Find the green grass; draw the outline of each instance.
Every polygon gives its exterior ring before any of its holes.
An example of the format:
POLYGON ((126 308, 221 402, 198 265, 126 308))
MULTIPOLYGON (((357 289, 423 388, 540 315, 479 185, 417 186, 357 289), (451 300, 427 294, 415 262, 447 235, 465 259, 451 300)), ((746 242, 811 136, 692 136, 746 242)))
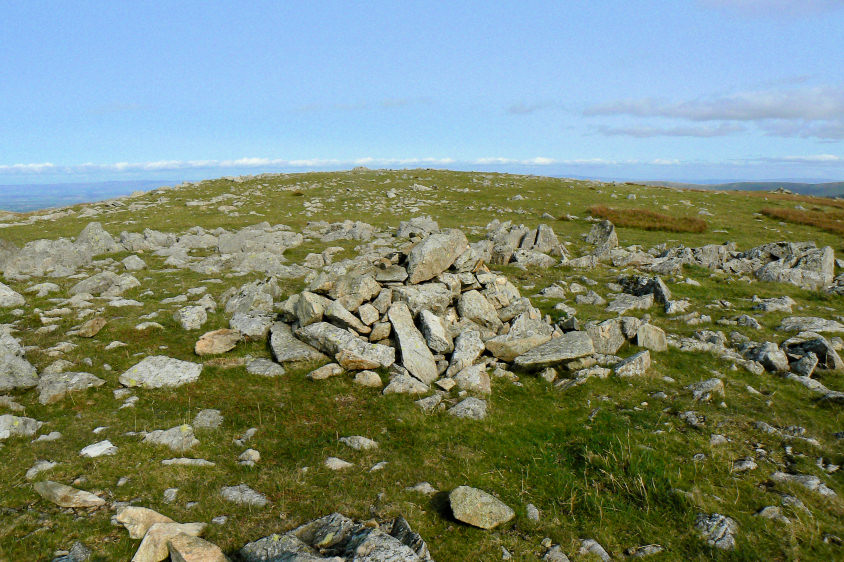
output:
MULTIPOLYGON (((112 395, 119 375, 146 355, 161 354, 198 362, 192 347, 202 331, 228 326, 221 305, 201 331, 185 332, 170 317, 177 306, 159 302, 202 283, 214 297, 261 275, 217 276, 222 283, 206 283, 209 277, 184 270, 166 273, 162 258, 145 253, 148 269, 135 274, 143 285, 124 294, 143 302, 141 309, 105 309, 108 325, 90 341, 62 335, 81 320, 63 316, 55 333, 35 334, 41 323, 36 314, 19 319, 22 343, 46 349, 65 339, 80 346, 62 357, 107 381, 104 387, 71 395, 55 405, 41 406, 34 391, 15 394, 31 417, 50 422, 39 432, 62 431, 62 440, 34 445, 25 439, 8 439, 0 453, 0 560, 50 560, 52 552, 82 539, 103 560, 129 559, 139 543, 109 523, 111 512, 67 513, 39 499, 22 475, 39 458, 62 462, 38 477, 68 483, 84 476, 83 490, 108 490, 108 498, 151 507, 179 521, 207 521, 220 514, 231 518, 224 527, 209 525, 205 536, 230 554, 247 542, 337 510, 360 519, 401 515, 425 538, 436 560, 496 560, 505 546, 519 560, 544 555, 540 542, 547 536, 573 556, 581 538, 595 538, 616 558, 628 547, 657 542, 667 549, 652 560, 748 560, 835 559, 840 548, 821 540, 826 533, 844 537, 844 502, 790 486, 765 486, 770 474, 791 462, 844 495, 843 473, 823 474, 814 459, 844 465, 844 450, 833 434, 844 429, 841 406, 821 404, 806 388, 773 375, 752 375, 708 354, 654 353, 650 374, 638 380, 593 380, 563 393, 531 375, 520 375, 521 387, 495 378, 487 421, 459 421, 442 412, 424 415, 407 396, 388 396, 356 386, 345 376, 319 382, 307 381, 305 368, 271 379, 248 374, 243 367, 206 366, 198 382, 173 390, 137 390, 137 407, 123 410, 112 395), (160 461, 180 454, 144 444, 125 432, 168 428, 189 421, 202 408, 220 408, 226 420, 218 431, 196 431, 201 443, 188 455, 216 461, 216 468, 164 467, 160 461), (464 483, 494 493, 517 511, 515 522, 490 532, 472 528, 452 520, 444 493, 464 483), (704 545, 692 528, 697 512, 720 512, 738 520, 737 550, 723 554, 704 545), (685 385, 712 377, 712 370, 725 375, 726 405, 694 403, 685 385), (776 490, 791 492, 805 503, 813 515, 785 508, 791 527, 752 516, 759 508, 781 502, 776 490), (243 482, 268 496, 272 504, 261 510, 224 503, 218 489, 243 482), (801 425, 822 444, 820 449, 799 441, 788 443, 753 428, 758 419, 777 426, 801 425), (242 449, 231 442, 251 426, 260 429, 249 445, 261 452, 262 460, 252 469, 236 463, 242 449), (107 438, 120 448, 115 457, 84 459, 77 454, 83 446, 107 438), (358 453, 336 442, 338 437, 357 434, 378 440, 379 450, 358 453), (757 445, 768 452, 756 471, 731 474, 732 460, 752 455, 757 445), (134 329, 140 315, 158 311, 163 330, 141 333, 134 329), (692 408, 708 417, 704 430, 689 429, 676 415, 692 408), (346 471, 330 472, 321 464, 330 455, 356 463, 346 471), (427 480, 442 492, 430 498, 404 488, 427 480), (531 502, 543 513, 538 524, 528 520, 524 511, 531 502), (727 434, 731 443, 710 448, 710 433, 727 434), (164 504, 163 491, 171 486, 181 488, 175 503, 164 504), (104 346, 115 339, 128 346, 105 352, 104 346), (367 472, 378 461, 389 462, 383 472, 367 472), (668 400, 651 398, 655 391, 667 392, 668 400), (130 477, 126 486, 115 486, 121 475, 130 477), (109 427, 99 436, 91 432, 97 426, 109 427)), ((407 217, 430 213, 443 227, 461 227, 476 241, 492 217, 532 226, 546 222, 576 251, 592 224, 584 219, 591 204, 633 209, 649 205, 674 216, 687 216, 706 208, 708 231, 675 235, 619 226, 620 244, 682 243, 691 246, 734 240, 742 249, 776 240, 814 240, 842 251, 842 238, 807 224, 780 225, 758 214, 764 206, 793 204, 788 198, 583 182, 561 179, 426 170, 342 172, 256 177, 237 184, 224 179, 132 199, 137 204, 167 198, 167 205, 129 211, 128 206, 87 220, 70 214, 54 221, 6 226, 0 235, 17 244, 45 236, 75 236, 89 220, 100 220, 111 234, 148 228, 181 233, 193 226, 235 228, 263 221, 287 224, 299 232, 309 221, 353 219, 392 229, 407 217), (187 207, 184 202, 212 198, 231 191, 243 195, 238 217, 218 212, 217 206, 187 207), (440 186, 435 192, 402 191, 414 183, 440 186), (322 199, 324 210, 307 215, 304 203, 322 199), (578 216, 571 221, 545 221, 544 214, 578 216), (401 192, 396 199, 382 199, 390 188, 401 192)), ((790 295, 798 302, 794 314, 830 317, 844 313, 842 299, 783 285, 724 279, 702 268, 685 268, 683 275, 701 282, 700 288, 666 278, 675 297, 693 299, 693 308, 716 319, 752 312, 751 298, 790 295), (730 311, 706 307, 723 298, 734 305, 730 311)), ((500 268, 528 297, 555 281, 591 277, 604 297, 621 271, 603 266, 593 270, 500 268)), ((763 330, 713 325, 689 326, 670 318, 655 307, 645 313, 669 332, 687 336, 702 328, 739 331, 755 339, 782 341, 775 328, 784 314, 759 315, 763 330)), ((291 264, 334 244, 346 248, 337 259, 355 255, 358 242, 323 243, 315 239, 285 253, 291 264)), ((43 299, 27 294, 28 307, 49 311, 77 280, 51 278, 62 290, 43 299)), ((265 342, 244 342, 227 357, 271 357, 265 342)), ((609 318, 603 307, 577 306, 580 321, 609 318)), ((844 390, 843 373, 826 373, 821 380, 830 388, 844 390)), ((40 371, 56 359, 35 351, 26 355, 40 371)), ((543 312, 554 315, 555 299, 532 299, 543 312)), ((303 281, 281 281, 286 295, 302 289, 303 281)), ((0 323, 17 320, 3 309, 0 323)), ((628 344, 619 353, 627 356, 636 350, 628 344)), ((16 291, 30 283, 9 283, 16 291)))

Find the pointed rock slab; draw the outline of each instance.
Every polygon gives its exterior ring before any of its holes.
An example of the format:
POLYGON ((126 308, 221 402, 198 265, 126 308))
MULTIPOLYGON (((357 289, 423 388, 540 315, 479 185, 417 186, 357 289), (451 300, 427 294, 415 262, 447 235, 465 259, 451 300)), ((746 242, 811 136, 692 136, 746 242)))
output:
POLYGON ((318 322, 296 330, 296 337, 324 353, 333 356, 344 369, 353 370, 373 369, 380 367, 388 367, 395 362, 395 350, 391 347, 379 344, 372 344, 356 336, 350 332, 325 322, 318 322))
POLYGON ((169 540, 167 544, 169 549, 171 562, 226 562, 229 560, 217 546, 200 538, 182 533, 169 540))
POLYGON ((452 376, 467 367, 472 365, 475 361, 485 349, 484 343, 481 339, 480 333, 476 331, 464 331, 458 335, 455 341, 455 345, 449 365, 446 372, 446 376, 452 376))
POLYGON ((402 364, 410 374, 426 384, 430 384, 438 378, 438 372, 433 355, 421 333, 415 326, 408 306, 402 302, 397 302, 392 305, 387 313, 398 341, 398 346, 401 356, 402 364))
POLYGON ((129 387, 141 387, 151 389, 167 387, 178 387, 184 384, 194 382, 198 379, 202 370, 202 365, 186 361, 179 360, 165 356, 149 356, 119 376, 119 382, 123 385, 129 387))
POLYGON ((142 539, 152 525, 158 523, 174 523, 172 519, 153 510, 144 507, 134 506, 128 506, 120 509, 115 516, 115 520, 125 527, 131 539, 142 539))
POLYGON ((496 333, 501 329, 502 325, 495 308, 481 293, 476 290, 464 292, 460 297, 457 304, 457 310, 460 316, 469 320, 496 333))
POLYGON ((445 328, 442 322, 438 316, 426 309, 419 312, 417 319, 420 325, 420 331, 424 336, 428 346, 431 350, 437 353, 451 353, 454 347, 452 337, 445 328))
POLYGON ((294 337, 291 327, 287 324, 282 322, 277 322, 272 325, 270 332, 270 345, 273 356, 278 363, 299 363, 324 361, 329 358, 317 349, 309 345, 294 337))
POLYGON ((515 517, 515 511, 500 500, 488 493, 478 489, 466 486, 458 486, 449 495, 449 500, 452 511, 456 519, 467 524, 488 530, 507 522, 515 517))
POLYGON ((615 365, 614 370, 616 375, 622 377, 639 376, 645 374, 651 365, 651 360, 649 350, 644 350, 624 359, 615 365))
POLYGON ((195 353, 200 356, 222 354, 232 350, 242 338, 240 332, 230 329, 219 329, 203 334, 199 339, 195 345, 195 353))
POLYGON ((168 542, 174 538, 181 534, 196 536, 202 533, 206 525, 205 523, 155 523, 149 528, 131 562, 160 562, 167 559, 169 555, 168 542))
POLYGON ((100 506, 106 504, 105 500, 91 493, 68 486, 52 481, 44 481, 34 484, 35 491, 43 498, 61 507, 72 508, 84 508, 100 506))
POLYGON ((415 284, 428 280, 448 269, 455 261, 468 247, 468 242, 462 231, 455 229, 447 229, 439 233, 433 234, 425 238, 410 251, 407 261, 408 283, 415 284))
POLYGON ((525 370, 536 370, 555 365, 567 361, 590 355, 594 353, 593 341, 587 332, 581 331, 572 331, 564 334, 530 350, 526 353, 515 358, 514 365, 525 370))
POLYGON ((336 325, 346 328, 350 328, 363 335, 371 333, 371 329, 359 319, 345 308, 337 301, 331 301, 325 309, 324 317, 336 325))
POLYGON ((0 307, 5 308, 10 308, 23 306, 26 302, 24 297, 0 281, 0 307))

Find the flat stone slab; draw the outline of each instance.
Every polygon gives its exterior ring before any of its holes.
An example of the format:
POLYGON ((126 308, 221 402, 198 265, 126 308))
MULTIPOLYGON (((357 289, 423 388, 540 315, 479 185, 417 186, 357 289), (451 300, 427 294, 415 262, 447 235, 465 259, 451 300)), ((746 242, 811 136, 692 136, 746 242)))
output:
POLYGON ((595 350, 592 339, 586 331, 572 331, 564 334, 530 350, 526 353, 515 358, 514 365, 520 368, 528 370, 536 370, 581 357, 593 354, 595 350))
POLYGON ((43 481, 34 484, 35 491, 43 498, 61 507, 72 508, 79 508, 96 507, 107 503, 103 499, 86 491, 80 490, 66 485, 51 481, 43 481))
POLYGON ((129 387, 141 387, 151 389, 170 387, 177 387, 194 382, 198 379, 202 370, 202 365, 165 356, 149 356, 119 376, 119 382, 123 385, 129 387))
POLYGON ((777 329, 780 331, 789 331, 801 332, 806 331, 824 333, 844 333, 844 324, 836 321, 817 317, 787 317, 782 319, 780 325, 777 329))

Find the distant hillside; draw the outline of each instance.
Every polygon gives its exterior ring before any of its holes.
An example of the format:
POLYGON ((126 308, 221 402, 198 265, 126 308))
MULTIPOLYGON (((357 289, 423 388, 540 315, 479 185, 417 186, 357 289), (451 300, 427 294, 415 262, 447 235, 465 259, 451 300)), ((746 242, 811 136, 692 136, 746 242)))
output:
POLYGON ((800 194, 807 195, 833 197, 844 197, 844 182, 810 183, 786 182, 738 182, 714 184, 702 184, 656 181, 647 181, 643 182, 635 182, 647 185, 659 185, 688 188, 712 190, 765 191, 772 191, 781 188, 800 194))

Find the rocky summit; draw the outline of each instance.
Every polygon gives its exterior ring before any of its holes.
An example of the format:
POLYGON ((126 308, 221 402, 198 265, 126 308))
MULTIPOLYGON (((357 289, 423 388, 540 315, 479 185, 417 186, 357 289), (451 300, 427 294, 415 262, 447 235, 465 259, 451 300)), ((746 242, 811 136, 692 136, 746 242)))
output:
POLYGON ((844 208, 840 200, 775 193, 704 192, 662 187, 496 174, 360 168, 349 172, 259 175, 183 184, 96 203, 2 217, 0 254, 0 519, 0 560, 372 561, 621 559, 626 556, 662 559, 839 559, 844 535, 844 360, 844 245, 830 225, 844 208), (798 221, 806 208, 828 215, 827 221, 798 221))

